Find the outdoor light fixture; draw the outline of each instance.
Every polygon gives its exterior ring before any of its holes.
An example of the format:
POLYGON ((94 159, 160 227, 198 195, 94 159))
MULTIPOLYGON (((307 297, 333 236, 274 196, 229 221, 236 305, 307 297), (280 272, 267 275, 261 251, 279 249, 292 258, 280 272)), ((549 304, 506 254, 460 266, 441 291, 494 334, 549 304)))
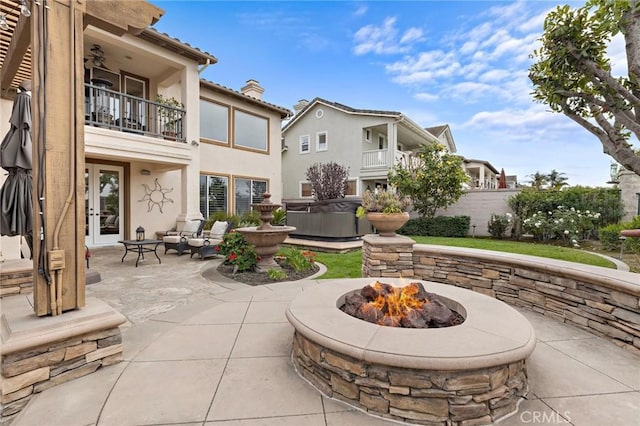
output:
POLYGON ((31 13, 27 5, 25 0, 21 0, 21 5, 20 10, 22 15, 26 17, 32 16, 31 15, 31 13))
POLYGON ((0 30, 2 30, 6 31, 10 30, 10 27, 6 19, 6 15, 4 14, 0 14, 0 30))
POLYGON ((617 163, 613 161, 612 160, 610 167, 610 181, 606 183, 609 184, 617 184, 619 183, 618 178, 619 168, 617 163))
POLYGON ((137 241, 141 241, 145 240, 145 229, 141 226, 139 226, 136 230, 136 239, 137 241))

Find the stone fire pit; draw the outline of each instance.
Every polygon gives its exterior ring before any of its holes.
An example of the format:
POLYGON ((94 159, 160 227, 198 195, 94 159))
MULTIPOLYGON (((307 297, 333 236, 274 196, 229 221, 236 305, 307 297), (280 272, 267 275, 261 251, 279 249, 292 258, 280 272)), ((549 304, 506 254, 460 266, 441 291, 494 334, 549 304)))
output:
MULTIPOLYGON (((292 358, 298 373, 322 393, 376 416, 420 424, 485 425, 516 411, 518 402, 528 391, 528 380, 525 361, 535 348, 535 334, 529 322, 515 310, 502 302, 484 295, 460 288, 429 282, 421 282, 427 291, 438 294, 447 306, 466 318, 463 324, 445 328, 413 329, 378 326, 350 316, 340 310, 346 294, 373 282, 372 278, 326 281, 314 289, 306 290, 292 301, 285 314, 295 329, 292 358)), ((410 281, 390 278, 381 281, 397 286, 405 286, 410 281)))

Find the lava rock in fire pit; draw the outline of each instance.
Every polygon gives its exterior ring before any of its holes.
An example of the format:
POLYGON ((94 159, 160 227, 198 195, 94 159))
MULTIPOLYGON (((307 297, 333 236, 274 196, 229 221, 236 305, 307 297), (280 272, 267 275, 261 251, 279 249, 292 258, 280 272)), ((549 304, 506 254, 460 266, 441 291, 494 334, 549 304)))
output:
POLYGON ((388 284, 377 282, 372 285, 365 286, 360 292, 350 294, 345 297, 345 304, 340 308, 346 313, 357 318, 380 325, 409 328, 415 328, 444 327, 461 324, 465 320, 462 316, 448 308, 437 294, 426 292, 421 282, 413 282, 404 287, 394 287, 388 284))

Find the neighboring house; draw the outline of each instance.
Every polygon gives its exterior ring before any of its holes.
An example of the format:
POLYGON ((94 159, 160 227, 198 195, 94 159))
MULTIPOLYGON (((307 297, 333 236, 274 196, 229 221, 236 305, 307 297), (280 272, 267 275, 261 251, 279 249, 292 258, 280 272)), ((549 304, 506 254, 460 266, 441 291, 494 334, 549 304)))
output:
POLYGON ((310 186, 306 178, 306 170, 315 163, 335 162, 349 168, 349 182, 347 195, 353 196, 360 195, 366 188, 387 187, 387 173, 397 161, 407 161, 411 152, 423 145, 439 142, 444 144, 451 153, 457 152, 448 126, 441 126, 438 136, 433 134, 400 112, 363 109, 357 109, 338 103, 315 97, 311 102, 302 99, 295 107, 295 115, 282 129, 283 142, 282 153, 283 186, 282 193, 284 199, 312 198, 310 186))
MULTIPOLYGON (((87 24, 83 32, 85 77, 84 128, 86 246, 114 245, 119 240, 135 237, 135 229, 143 225, 148 238, 154 238, 154 232, 170 229, 179 221, 202 218, 216 211, 239 214, 251 209, 251 203, 260 201, 263 192, 270 191, 274 202, 281 201, 281 157, 280 148, 282 119, 290 115, 291 111, 261 100, 263 90, 256 81, 250 80, 239 92, 199 78, 200 71, 218 61, 214 56, 151 28, 144 29, 138 34, 114 34, 87 24)), ((28 58, 9 87, 2 87, 0 132, 6 135, 12 104, 11 90, 30 72, 31 64, 28 58)), ((2 237, 3 257, 18 258, 17 238, 2 237)), ((8 63, 3 50, 0 62, 8 63)))
POLYGON ((464 158, 463 162, 465 170, 470 178, 469 185, 469 189, 498 189, 498 181, 499 173, 495 167, 490 163, 488 161, 464 158))

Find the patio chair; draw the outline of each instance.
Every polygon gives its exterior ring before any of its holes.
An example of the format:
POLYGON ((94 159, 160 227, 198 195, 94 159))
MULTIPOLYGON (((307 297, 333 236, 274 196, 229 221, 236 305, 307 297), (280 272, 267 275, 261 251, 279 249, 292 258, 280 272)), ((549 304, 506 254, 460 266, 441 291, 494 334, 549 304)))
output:
POLYGON ((205 220, 190 220, 183 222, 179 222, 178 226, 175 231, 167 231, 167 235, 163 237, 163 241, 165 249, 165 255, 169 249, 176 250, 179 256, 189 249, 188 238, 192 238, 201 236, 203 228, 205 224, 205 220))
POLYGON ((201 261, 209 257, 217 256, 216 246, 222 241, 224 234, 228 233, 233 227, 233 222, 216 221, 209 232, 205 231, 202 237, 198 238, 188 238, 187 243, 190 250, 190 257, 192 258, 195 253, 199 253, 201 261))

